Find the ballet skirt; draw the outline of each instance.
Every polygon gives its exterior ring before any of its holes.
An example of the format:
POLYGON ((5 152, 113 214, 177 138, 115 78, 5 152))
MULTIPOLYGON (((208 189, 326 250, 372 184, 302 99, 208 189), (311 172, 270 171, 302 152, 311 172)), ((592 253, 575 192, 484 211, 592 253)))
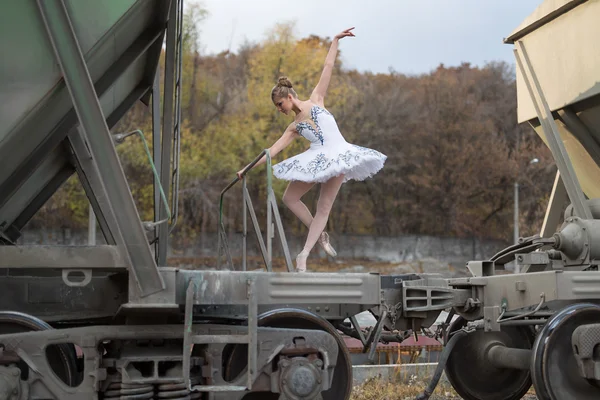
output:
POLYGON ((346 141, 340 131, 333 115, 324 108, 314 104, 310 111, 311 120, 298 122, 296 126, 297 132, 310 142, 310 148, 303 152, 273 165, 273 173, 276 178, 291 181, 316 182, 321 183, 341 174, 345 175, 344 182, 351 180, 361 181, 371 177, 383 168, 387 156, 376 150, 359 146, 346 141))

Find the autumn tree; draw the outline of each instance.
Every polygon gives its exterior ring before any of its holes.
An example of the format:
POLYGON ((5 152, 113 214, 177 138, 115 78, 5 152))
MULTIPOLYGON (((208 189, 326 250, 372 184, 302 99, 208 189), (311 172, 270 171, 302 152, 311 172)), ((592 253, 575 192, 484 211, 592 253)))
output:
MULTIPOLYGON (((391 235, 415 234, 510 239, 512 230, 512 186, 517 179, 522 185, 522 233, 532 233, 539 227, 555 171, 549 151, 529 127, 516 121, 516 91, 513 66, 498 61, 476 68, 467 63, 454 67, 440 66, 428 73, 409 76, 394 71, 378 74, 345 69, 338 56, 325 105, 334 115, 343 134, 349 142, 380 150, 388 156, 385 168, 372 179, 345 184, 340 191, 327 229, 338 234, 362 234, 391 235), (534 166, 527 165, 534 156, 542 161, 534 166)), ((175 236, 191 240, 198 232, 215 232, 217 225, 219 192, 235 177, 235 172, 278 139, 291 119, 278 113, 270 100, 270 91, 279 76, 287 75, 301 99, 307 99, 318 81, 331 39, 316 36, 296 37, 294 24, 276 24, 264 40, 212 55, 200 54, 201 28, 207 11, 197 5, 187 9, 184 21, 182 107, 182 128, 179 205, 181 216, 175 236)), ((135 138, 118 146, 118 151, 142 219, 149 220, 153 214, 152 173, 141 143, 135 138)), ((31 228, 61 220, 64 227, 84 227, 87 222, 87 200, 75 177, 64 185, 30 223, 31 228)), ((151 143, 151 114, 146 106, 137 103, 115 128, 116 133, 140 128, 151 143)), ((248 175, 248 185, 260 221, 265 220, 265 170, 262 166, 248 175)), ((240 188, 236 187, 226 198, 225 216, 228 229, 238 232, 242 226, 240 188)), ((304 234, 305 228, 288 209, 279 206, 289 235, 304 234)), ((295 141, 278 156, 274 163, 306 149, 309 143, 300 139, 295 141)), ((309 207, 315 206, 318 190, 312 190, 304 198, 309 207)), ((288 183, 274 179, 274 188, 279 199, 288 183)))

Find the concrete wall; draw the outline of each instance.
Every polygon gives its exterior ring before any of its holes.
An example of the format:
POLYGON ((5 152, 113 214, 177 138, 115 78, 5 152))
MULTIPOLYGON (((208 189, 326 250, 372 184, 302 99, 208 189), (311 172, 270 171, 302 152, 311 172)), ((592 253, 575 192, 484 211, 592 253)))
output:
MULTIPOLYGON (((407 263, 430 258, 440 260, 455 265, 462 265, 469 260, 488 258, 506 246, 505 242, 488 240, 451 238, 411 235, 392 237, 363 236, 330 234, 330 239, 340 258, 363 259, 394 263, 407 263)), ((216 255, 217 239, 215 234, 201 234, 192 241, 188 240, 182 241, 175 237, 170 247, 172 254, 183 256, 209 256, 216 255)), ((306 237, 288 237, 287 240, 292 256, 301 251, 306 237)), ((229 235, 229 246, 233 254, 241 254, 242 244, 242 234, 229 235)), ((254 233, 248 235, 248 254, 253 255, 260 255, 254 233)), ((273 250, 275 255, 281 255, 277 233, 273 241, 273 250)))
MULTIPOLYGON (((340 236, 331 233, 331 241, 338 253, 338 257, 348 259, 379 261, 397 264, 435 261, 461 267, 469 260, 486 259, 505 247, 506 243, 500 241, 409 235, 394 237, 385 237, 348 235, 340 236)), ((169 251, 170 255, 184 257, 209 257, 216 256, 217 248, 217 235, 213 233, 203 233, 194 238, 174 236, 170 242, 169 251)), ((38 230, 24 231, 19 244, 87 245, 87 231, 58 230, 38 230)), ((288 235, 287 240, 293 257, 302 249, 305 237, 292 237, 288 235)), ((241 254, 242 244, 242 234, 235 234, 229 236, 229 244, 232 254, 241 254)), ((248 237, 248 255, 261 255, 253 232, 248 237)), ((273 243, 274 256, 282 255, 278 238, 276 233, 273 243)), ((99 231, 97 235, 97 244, 104 243, 102 235, 99 231)), ((324 252, 320 251, 321 256, 325 256, 324 252)))

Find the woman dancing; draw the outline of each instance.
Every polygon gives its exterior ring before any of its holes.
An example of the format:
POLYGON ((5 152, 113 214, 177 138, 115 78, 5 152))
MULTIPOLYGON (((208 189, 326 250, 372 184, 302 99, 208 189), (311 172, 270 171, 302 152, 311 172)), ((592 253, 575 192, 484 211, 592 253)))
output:
MULTIPOLYGON (((304 152, 273 165, 274 176, 290 182, 283 196, 283 203, 310 229, 303 249, 296 257, 296 272, 306 272, 306 259, 317 241, 331 257, 336 257, 336 252, 330 243, 328 234, 324 231, 335 199, 342 183, 352 179, 363 180, 372 176, 382 168, 387 156, 375 150, 362 147, 346 142, 339 129, 333 115, 324 108, 324 99, 330 82, 338 47, 339 40, 348 36, 355 36, 349 28, 335 36, 328 52, 320 79, 308 100, 300 100, 287 77, 281 77, 271 91, 271 99, 277 109, 287 116, 292 110, 295 114, 294 121, 288 126, 282 136, 269 149, 271 157, 274 157, 291 143, 293 139, 302 136, 310 142, 310 148, 304 152), (301 199, 316 183, 321 184, 317 207, 314 218, 301 199)), ((248 172, 246 167, 236 173, 240 179, 248 172)), ((263 156, 255 166, 265 163, 267 158, 263 156)))

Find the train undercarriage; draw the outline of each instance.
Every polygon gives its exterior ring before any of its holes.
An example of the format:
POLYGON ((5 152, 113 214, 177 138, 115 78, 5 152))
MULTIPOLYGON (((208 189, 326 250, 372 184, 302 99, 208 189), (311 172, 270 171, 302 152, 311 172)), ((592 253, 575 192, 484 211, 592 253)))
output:
MULTIPOLYGON (((38 48, 45 53, 38 65, 9 64, 18 82, 43 82, 23 95, 17 111, 3 107, 0 138, 0 228, 0 400, 53 399, 349 399, 352 389, 352 364, 342 334, 360 339, 371 360, 378 342, 401 341, 422 331, 440 338, 445 346, 435 374, 419 399, 428 399, 444 371, 455 390, 465 399, 517 400, 533 386, 540 400, 600 398, 600 89, 597 83, 600 55, 594 53, 600 1, 547 1, 505 41, 515 45, 520 122, 528 122, 551 150, 559 169, 541 234, 525 238, 488 259, 468 262, 469 277, 448 279, 436 274, 381 275, 373 273, 293 273, 274 193, 269 185, 265 244, 244 183, 243 206, 250 213, 267 270, 246 272, 245 255, 242 267, 234 267, 222 223, 218 247, 228 257, 212 271, 166 267, 168 237, 178 218, 177 202, 180 131, 182 0, 129 0, 118 3, 109 18, 93 24, 89 19, 102 14, 104 3, 84 0, 30 0, 6 10, 12 20, 32 29, 17 41, 10 26, 0 28, 9 49, 38 48), (16 245, 26 223, 68 177, 77 172, 108 244, 66 247, 16 245), (155 220, 141 222, 114 146, 142 132, 113 135, 110 130, 138 100, 152 108, 154 152, 148 159, 155 168, 155 220), (277 230, 289 272, 272 272, 272 240, 277 230), (367 333, 361 329, 355 316, 371 311, 377 322, 367 333), (444 310, 450 314, 434 333, 427 331, 444 310), (161 90, 158 66, 164 40, 164 85, 161 90), (509 261, 517 265, 520 273, 505 273, 509 261), (568 85, 555 84, 556 75, 568 81, 568 85), (554 62, 555 57, 576 62, 554 62)), ((2 96, 17 98, 8 89, 2 96)))

